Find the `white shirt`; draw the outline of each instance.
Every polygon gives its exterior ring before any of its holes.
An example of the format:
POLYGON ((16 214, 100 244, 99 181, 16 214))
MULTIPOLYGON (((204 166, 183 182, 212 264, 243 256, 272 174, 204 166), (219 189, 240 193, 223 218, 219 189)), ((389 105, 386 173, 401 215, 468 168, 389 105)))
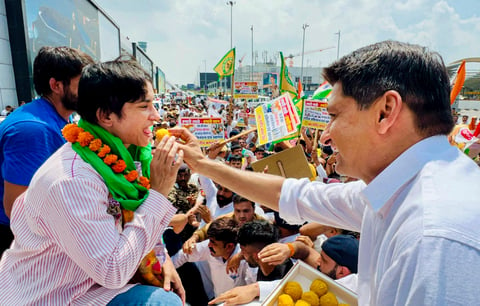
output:
POLYGON ((4 253, 0 262, 0 305, 105 305, 117 295, 130 289, 133 285, 127 284, 134 274, 142 258, 153 249, 160 240, 161 235, 177 210, 164 196, 151 189, 149 195, 135 213, 133 221, 125 224, 124 229, 119 232, 114 217, 107 213, 109 191, 102 177, 71 148, 71 144, 67 143, 58 150, 41 166, 32 179, 27 192, 17 199, 12 210, 11 226, 15 236, 12 246, 4 253))
POLYGON ((446 136, 434 136, 417 143, 402 154, 367 186, 360 181, 343 184, 325 184, 303 180, 287 179, 284 183, 279 204, 281 217, 292 223, 310 221, 361 232, 359 251, 358 278, 359 305, 478 305, 478 279, 480 271, 480 198, 476 194, 480 188, 480 168, 456 148, 449 145, 446 136))
MULTIPOLYGON (((207 261, 210 268, 211 278, 214 288, 215 296, 217 296, 224 292, 233 288, 251 283, 253 280, 246 278, 252 274, 246 271, 250 269, 245 261, 242 260, 237 272, 238 273, 231 273, 227 274, 226 269, 227 261, 224 261, 222 257, 215 257, 211 255, 208 245, 210 240, 205 240, 196 244, 195 248, 192 250, 192 254, 185 254, 182 249, 171 258, 176 269, 187 262, 207 261)), ((241 251, 238 243, 232 255, 236 254, 241 251)))

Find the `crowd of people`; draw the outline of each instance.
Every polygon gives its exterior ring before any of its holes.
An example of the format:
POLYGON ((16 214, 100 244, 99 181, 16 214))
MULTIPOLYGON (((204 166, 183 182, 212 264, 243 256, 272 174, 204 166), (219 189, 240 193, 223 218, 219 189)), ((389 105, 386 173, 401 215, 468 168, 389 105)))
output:
MULTIPOLYGON (((34 87, 41 97, 13 111, 0 126, 1 198, 0 227, 2 238, 0 269, 0 293, 4 304, 174 305, 243 304, 255 300, 262 302, 299 259, 357 294, 359 305, 417 305, 476 304, 476 270, 480 261, 480 237, 476 223, 480 213, 479 199, 470 195, 480 180, 480 170, 473 160, 448 142, 456 121, 449 100, 449 78, 440 55, 419 46, 388 40, 356 50, 325 68, 323 76, 334 88, 327 108, 331 118, 324 132, 302 128, 299 138, 259 147, 255 131, 244 135, 239 124, 243 107, 214 109, 205 99, 155 108, 151 77, 133 60, 125 59, 97 63, 80 51, 65 47, 43 47, 34 61, 34 87), (301 146, 312 171, 310 177, 294 179, 253 171, 252 163, 295 146, 301 146), (218 142, 204 149, 190 131, 177 126, 179 117, 224 116, 226 145, 218 142), (170 135, 156 140, 155 130, 169 128, 170 135), (78 114, 79 122, 70 124, 74 112, 78 114)), ((473 121, 468 124, 473 134, 478 129, 473 121)))

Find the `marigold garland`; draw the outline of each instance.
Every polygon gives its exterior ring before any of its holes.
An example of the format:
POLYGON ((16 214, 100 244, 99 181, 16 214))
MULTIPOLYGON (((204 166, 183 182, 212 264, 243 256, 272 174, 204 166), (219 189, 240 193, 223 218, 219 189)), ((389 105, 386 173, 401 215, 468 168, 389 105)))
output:
POLYGON ((101 139, 96 139, 92 134, 77 126, 77 124, 67 124, 62 130, 62 134, 67 141, 73 143, 78 142, 83 147, 89 146, 87 147, 103 160, 105 164, 109 165, 115 173, 123 173, 124 176, 129 182, 136 183, 150 190, 150 180, 143 176, 138 177, 138 173, 136 170, 126 171, 126 164, 124 160, 118 158, 118 156, 114 154, 110 154, 111 148, 107 145, 102 143, 101 139))

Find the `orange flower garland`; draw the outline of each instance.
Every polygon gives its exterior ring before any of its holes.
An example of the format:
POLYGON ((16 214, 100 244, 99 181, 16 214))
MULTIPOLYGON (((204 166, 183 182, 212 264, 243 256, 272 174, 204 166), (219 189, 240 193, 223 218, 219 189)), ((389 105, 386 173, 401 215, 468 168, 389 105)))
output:
MULTIPOLYGON (((101 139, 96 139, 91 133, 87 132, 82 128, 77 126, 77 124, 67 124, 62 130, 62 134, 67 141, 73 143, 77 142, 84 147, 88 146, 90 150, 96 153, 99 157, 103 159, 104 163, 110 166, 115 173, 121 173, 126 171, 126 164, 124 160, 118 158, 118 156, 114 154, 110 154, 111 148, 107 145, 102 143, 101 139)), ((136 183, 150 190, 150 180, 144 176, 138 177, 138 172, 135 170, 124 172, 124 176, 129 182, 136 183)))

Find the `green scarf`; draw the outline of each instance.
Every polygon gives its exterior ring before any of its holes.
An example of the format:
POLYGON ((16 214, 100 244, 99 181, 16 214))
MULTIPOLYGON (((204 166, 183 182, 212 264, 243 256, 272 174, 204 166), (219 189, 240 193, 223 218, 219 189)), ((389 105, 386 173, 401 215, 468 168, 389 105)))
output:
MULTIPOLYGON (((135 182, 130 182, 125 178, 123 173, 115 173, 110 166, 104 163, 102 159, 94 152, 87 147, 82 147, 77 141, 71 146, 81 157, 86 162, 90 164, 103 178, 113 198, 119 202, 122 208, 133 211, 141 205, 149 193, 147 189, 135 182)), ((101 127, 81 119, 78 123, 78 126, 91 133, 95 138, 99 138, 105 144, 111 148, 110 154, 114 154, 125 161, 127 171, 136 170, 134 161, 141 161, 142 175, 147 178, 150 178, 150 163, 152 159, 151 149, 151 145, 144 147, 139 147, 131 144, 127 150, 120 138, 114 136, 101 127)))

